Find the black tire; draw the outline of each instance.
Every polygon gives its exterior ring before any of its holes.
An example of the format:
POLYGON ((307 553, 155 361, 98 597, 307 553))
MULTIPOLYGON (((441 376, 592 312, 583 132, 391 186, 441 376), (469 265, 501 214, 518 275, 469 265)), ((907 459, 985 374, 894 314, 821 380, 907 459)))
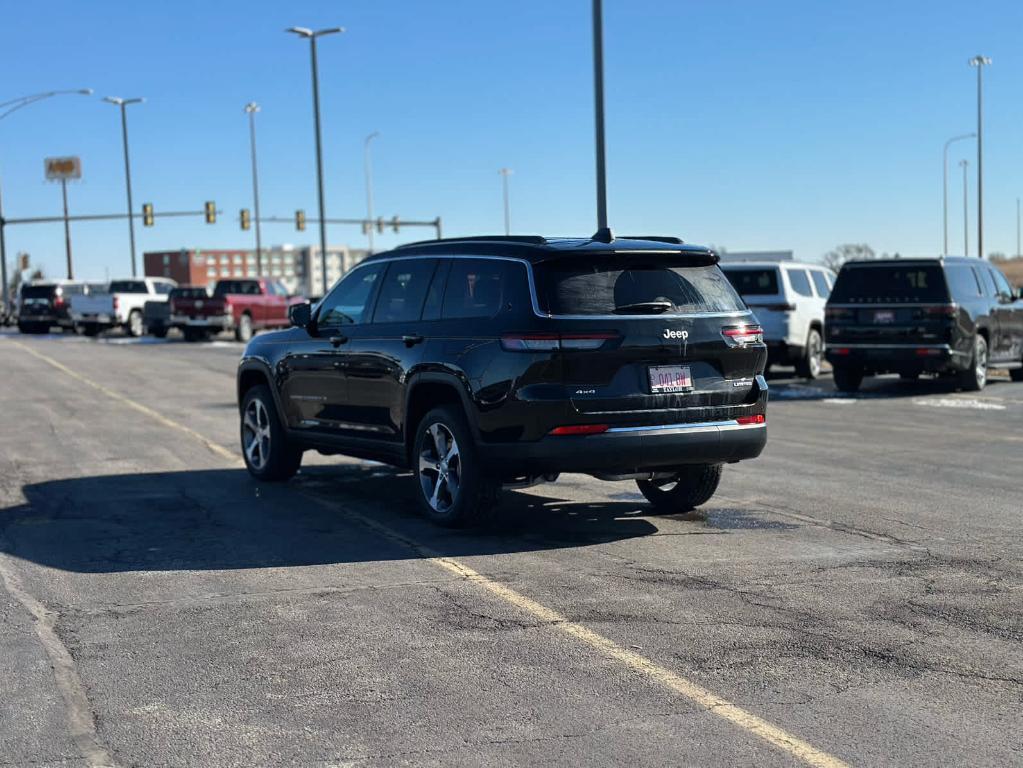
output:
POLYGON ((139 337, 145 334, 145 328, 142 313, 138 310, 132 310, 129 314, 125 329, 130 337, 139 337))
POLYGON ((437 524, 448 527, 462 526, 476 520, 496 505, 501 485, 484 471, 476 445, 463 413, 458 406, 444 405, 429 411, 416 426, 411 461, 413 471, 417 503, 423 515, 437 524), (448 442, 452 437, 454 444, 454 453, 448 442), (438 450, 438 439, 443 445, 438 450))
POLYGON ((958 385, 962 390, 974 392, 981 391, 986 386, 987 376, 988 350, 986 339, 978 334, 975 338, 973 353, 969 367, 958 375, 958 385))
POLYGON ((99 331, 99 327, 95 324, 89 323, 80 326, 82 331, 83 335, 90 337, 94 337, 98 335, 99 331))
POLYGON ((840 391, 848 393, 854 393, 858 391, 861 385, 864 375, 862 369, 845 366, 835 366, 833 369, 833 375, 836 388, 840 391))
POLYGON ((693 465, 680 467, 674 477, 666 480, 637 480, 637 486, 646 499, 654 506, 655 513, 660 514, 682 513, 690 511, 710 500, 718 488, 723 468, 723 464, 693 465))
POLYGON ((167 337, 168 332, 168 328, 164 325, 157 325, 149 328, 149 333, 156 338, 162 339, 167 337))
POLYGON ((258 480, 276 482, 288 480, 298 472, 302 459, 303 451, 290 444, 281 423, 272 394, 267 385, 258 385, 248 390, 243 399, 240 421, 240 435, 243 459, 250 474, 258 480))
POLYGON ((815 328, 811 328, 807 338, 803 356, 795 362, 795 371, 799 377, 814 380, 820 375, 823 355, 823 342, 820 332, 815 328))
POLYGON ((1018 368, 1009 370, 1010 377, 1013 382, 1023 382, 1023 367, 1018 368))
POLYGON ((251 316, 247 312, 242 314, 235 330, 235 339, 240 342, 247 342, 252 338, 253 332, 251 316))

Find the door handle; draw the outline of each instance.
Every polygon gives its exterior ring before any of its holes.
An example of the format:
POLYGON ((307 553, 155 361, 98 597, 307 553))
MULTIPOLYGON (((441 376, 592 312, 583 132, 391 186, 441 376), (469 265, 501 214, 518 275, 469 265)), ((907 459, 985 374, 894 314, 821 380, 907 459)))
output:
POLYGON ((424 341, 424 337, 422 335, 414 334, 407 334, 402 336, 402 340, 407 347, 411 347, 424 341))
POLYGON ((336 348, 346 343, 350 339, 342 334, 338 336, 334 336, 329 338, 329 342, 336 348))

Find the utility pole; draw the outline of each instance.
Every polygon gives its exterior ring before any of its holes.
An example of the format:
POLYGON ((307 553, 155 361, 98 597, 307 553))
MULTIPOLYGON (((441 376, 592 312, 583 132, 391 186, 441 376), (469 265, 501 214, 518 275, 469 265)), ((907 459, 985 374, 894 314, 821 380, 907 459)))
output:
POLYGON ((1016 254, 1017 258, 1023 256, 1023 251, 1021 251, 1021 227, 1020 198, 1016 197, 1016 254))
POLYGON ((968 240, 968 179, 967 175, 968 161, 964 159, 958 163, 962 169, 963 191, 963 221, 964 243, 964 256, 968 257, 969 253, 968 240))
POLYGON ((606 181, 604 108, 603 43, 602 0, 593 0, 592 8, 595 104, 596 183, 597 189, 597 218, 598 230, 608 228, 606 181))
POLYGON ((256 143, 255 114, 260 111, 260 106, 255 102, 250 102, 243 108, 249 117, 251 160, 255 223, 255 233, 257 256, 257 273, 260 277, 263 274, 260 214, 256 143))
POLYGON ((63 204, 63 213, 66 251, 67 273, 67 280, 74 280, 72 261, 72 254, 68 206, 67 187, 67 179, 62 177, 61 181, 63 204))
POLYGON ((126 107, 131 104, 142 103, 144 98, 133 98, 127 99, 116 97, 105 97, 103 100, 119 107, 121 115, 123 146, 125 169, 130 250, 132 277, 137 277, 136 255, 134 229, 131 179, 126 111, 126 107))
POLYGON ((977 191, 978 209, 977 217, 978 221, 978 257, 984 259, 983 232, 983 152, 982 107, 982 75, 983 67, 991 64, 992 60, 988 57, 978 55, 969 60, 969 64, 977 69, 977 183, 978 187, 977 191))
POLYGON ((508 176, 514 172, 508 168, 501 168, 498 173, 502 176, 503 198, 505 236, 510 235, 510 216, 509 187, 508 176))
POLYGON ((375 131, 365 137, 364 142, 364 170, 366 194, 367 218, 369 225, 367 228, 368 244, 369 254, 374 253, 374 230, 373 226, 374 212, 374 202, 372 178, 372 171, 370 145, 372 140, 380 135, 378 131, 375 131))

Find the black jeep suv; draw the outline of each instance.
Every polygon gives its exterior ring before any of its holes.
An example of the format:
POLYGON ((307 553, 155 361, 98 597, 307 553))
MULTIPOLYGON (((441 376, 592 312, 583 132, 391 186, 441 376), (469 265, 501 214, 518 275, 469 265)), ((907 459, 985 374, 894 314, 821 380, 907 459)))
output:
POLYGON ((412 470, 422 512, 442 525, 463 522, 493 502, 499 487, 554 480, 560 472, 583 472, 605 480, 633 479, 659 512, 685 511, 709 500, 717 488, 723 464, 759 456, 766 442, 766 349, 759 326, 718 267, 715 253, 672 238, 616 238, 606 229, 589 239, 547 239, 540 237, 483 237, 422 242, 370 257, 353 269, 317 304, 292 307, 290 329, 261 335, 247 345, 237 376, 243 454, 250 473, 260 480, 284 480, 297 472, 304 449, 379 460, 412 470))
POLYGON ((925 372, 955 377, 963 390, 980 391, 986 384, 988 368, 1009 369, 1013 381, 1023 381, 1023 300, 1000 271, 985 261, 960 257, 863 261, 849 262, 842 267, 826 307, 825 330, 827 359, 833 364, 836 388, 849 392, 857 391, 865 375, 892 372, 910 380, 925 372))

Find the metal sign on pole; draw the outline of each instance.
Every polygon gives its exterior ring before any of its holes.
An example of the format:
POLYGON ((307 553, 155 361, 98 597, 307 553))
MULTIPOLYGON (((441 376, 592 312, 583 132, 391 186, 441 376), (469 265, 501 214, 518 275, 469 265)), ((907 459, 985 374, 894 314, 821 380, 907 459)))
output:
POLYGON ((67 192, 67 183, 69 179, 76 180, 82 178, 82 169, 80 157, 75 156, 53 157, 44 159, 45 176, 47 180, 60 182, 62 190, 63 210, 63 222, 64 226, 67 269, 67 279, 74 279, 67 192))

